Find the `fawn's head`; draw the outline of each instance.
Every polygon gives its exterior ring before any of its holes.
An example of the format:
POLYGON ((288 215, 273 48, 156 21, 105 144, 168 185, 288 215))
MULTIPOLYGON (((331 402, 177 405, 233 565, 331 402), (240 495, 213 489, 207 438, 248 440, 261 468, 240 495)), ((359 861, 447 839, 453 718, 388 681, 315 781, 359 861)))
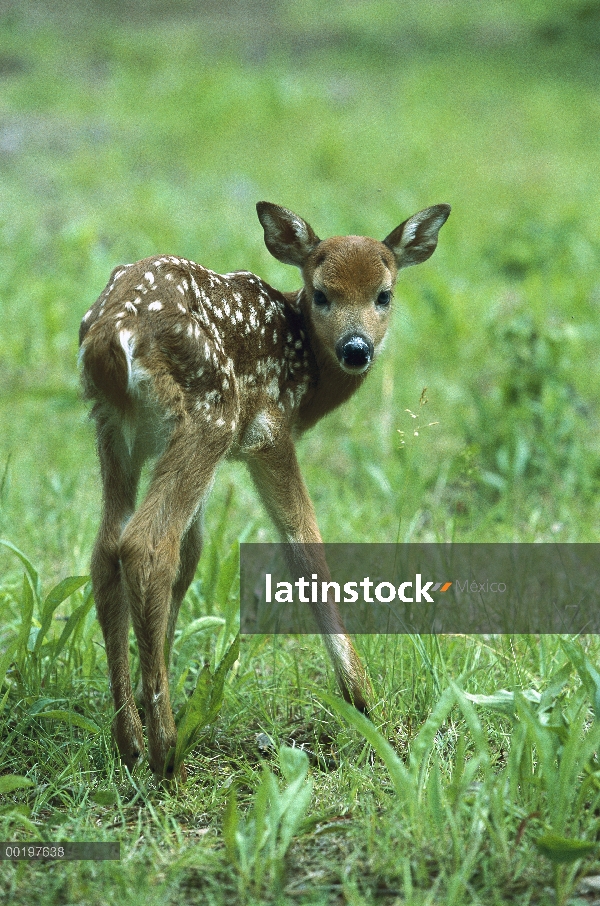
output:
POLYGON ((301 305, 310 330, 316 354, 336 361, 345 372, 357 375, 367 371, 382 343, 388 326, 393 290, 400 268, 420 263, 431 256, 437 245, 438 232, 449 216, 450 206, 442 204, 431 207, 412 216, 390 233, 382 242, 361 236, 333 237, 322 241, 303 219, 286 209, 267 202, 258 202, 257 212, 265 234, 265 242, 272 255, 282 262, 295 265, 300 269, 304 283, 301 305))

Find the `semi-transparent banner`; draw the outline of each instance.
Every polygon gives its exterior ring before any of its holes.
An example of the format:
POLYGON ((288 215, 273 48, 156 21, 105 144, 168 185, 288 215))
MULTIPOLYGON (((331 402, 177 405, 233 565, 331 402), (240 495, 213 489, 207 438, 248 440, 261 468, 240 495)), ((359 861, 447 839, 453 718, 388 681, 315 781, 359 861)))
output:
POLYGON ((336 606, 349 633, 467 633, 471 634, 526 633, 596 633, 600 631, 600 544, 494 544, 426 543, 422 544, 340 544, 306 545, 296 548, 282 544, 241 544, 240 553, 241 632, 246 633, 319 633, 318 612, 336 606))

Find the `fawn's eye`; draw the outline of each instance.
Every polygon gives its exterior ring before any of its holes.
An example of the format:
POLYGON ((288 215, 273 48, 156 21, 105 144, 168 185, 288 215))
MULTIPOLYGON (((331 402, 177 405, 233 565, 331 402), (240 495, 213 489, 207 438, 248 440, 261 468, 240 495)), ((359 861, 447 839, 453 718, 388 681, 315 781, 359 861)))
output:
POLYGON ((386 307, 390 304, 391 296, 391 292, 389 290, 380 292, 377 298, 377 305, 382 307, 386 307))
POLYGON ((319 290, 315 290, 313 296, 313 302, 315 306, 320 307, 328 307, 329 303, 326 296, 323 292, 319 290))

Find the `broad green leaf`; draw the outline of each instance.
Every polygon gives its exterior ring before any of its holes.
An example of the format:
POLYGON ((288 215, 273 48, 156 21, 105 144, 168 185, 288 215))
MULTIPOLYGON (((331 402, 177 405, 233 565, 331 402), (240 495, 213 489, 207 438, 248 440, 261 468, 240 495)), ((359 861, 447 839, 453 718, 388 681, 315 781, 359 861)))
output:
POLYGON ((441 835, 445 822, 445 812, 442 803, 442 794, 441 773, 439 763, 439 759, 436 753, 427 782, 427 800, 431 817, 433 821, 437 833, 441 835))
POLYGON ((7 540, 0 539, 0 544, 13 552, 21 561, 25 567, 30 580, 34 596, 39 604, 41 597, 41 589, 39 575, 31 562, 24 553, 17 548, 17 547, 7 540))
MULTIPOLYGON (((541 696, 540 703, 540 708, 548 708, 555 700, 568 682, 572 673, 573 667, 572 663, 566 663, 548 679, 548 683, 541 696)), ((528 698, 527 691, 523 693, 528 698)))
POLYGON ((215 598, 217 603, 224 608, 227 602, 231 588, 236 578, 239 571, 239 545, 237 540, 231 547, 225 557, 221 562, 215 590, 215 598))
MULTIPOLYGON (((484 706, 494 710, 499 711, 512 717, 515 712, 515 693, 507 690, 501 689, 494 693, 488 695, 463 692, 465 698, 477 705, 484 706)), ((523 690, 520 694, 530 702, 536 704, 540 702, 541 696, 536 690, 523 690)))
POLYGON ((97 805, 109 806, 113 805, 117 800, 117 794, 116 790, 98 790, 92 794, 91 798, 97 805))
POLYGON ((86 576, 80 576, 76 577, 69 577, 61 581, 49 594, 44 602, 41 623, 34 647, 34 653, 38 652, 49 629, 51 624, 53 615, 58 606, 72 594, 90 579, 86 576))
POLYGON ((51 710, 49 711, 40 712, 37 716, 41 718, 58 720, 66 723, 70 725, 76 726, 93 734, 94 735, 100 732, 100 727, 94 721, 74 712, 62 710, 51 710))
POLYGON ((89 581, 89 576, 72 576, 66 578, 57 584, 48 594, 44 602, 43 610, 44 616, 48 610, 53 613, 57 606, 65 600, 78 589, 89 581))
POLYGON ((558 834, 552 833, 548 833, 538 838, 535 842, 536 846, 541 853, 554 863, 570 863, 598 851, 598 844, 576 839, 566 838, 558 834))
POLYGON ((212 615, 198 618, 192 621, 187 625, 179 636, 177 642, 178 648, 181 648, 186 641, 192 636, 224 625, 226 620, 221 616, 212 615))
POLYGON ((485 760, 489 760, 489 751, 487 737, 477 714, 474 708, 458 685, 451 681, 451 686, 454 692, 458 706, 462 712, 468 727, 476 749, 479 755, 485 760))
POLYGON ((175 751, 175 772, 179 769, 199 732, 207 723, 206 717, 208 712, 211 685, 213 680, 208 665, 205 665, 198 677, 194 691, 185 706, 177 728, 177 739, 175 751))
POLYGON ((311 798, 313 785, 311 779, 303 782, 301 787, 295 792, 288 806, 282 814, 278 848, 278 856, 282 859, 290 845, 292 839, 297 832, 309 807, 311 798))
POLYGON ((234 662, 239 656, 239 637, 236 637, 213 676, 208 665, 204 666, 199 675, 194 692, 178 716, 178 725, 177 740, 175 750, 175 772, 179 769, 187 754, 195 744, 196 739, 203 728, 213 722, 221 707, 223 699, 225 679, 234 662))
POLYGON ((90 592, 83 604, 74 610, 66 622, 60 637, 53 652, 53 661, 57 658, 64 647, 70 635, 75 631, 78 626, 86 617, 94 603, 93 597, 90 592))
POLYGON ((9 774, 7 775, 0 776, 0 794, 7 794, 15 790, 33 787, 36 784, 30 779, 22 776, 9 774))
POLYGON ((278 790, 278 807, 277 820, 280 820, 286 811, 293 803, 296 797, 307 783, 306 778, 299 776, 281 791, 278 790))
POLYGON ((6 649, 0 660, 0 689, 2 685, 9 667, 13 660, 19 644, 19 640, 18 637, 12 639, 8 644, 6 649))
POLYGON ((430 715, 412 743, 410 750, 410 762, 411 770, 418 770, 425 762, 434 744, 436 735, 455 703, 455 691, 449 686, 442 694, 430 715))
POLYGON ((223 838, 226 850, 232 863, 236 866, 239 862, 236 841, 236 837, 239 825, 239 816, 237 806, 237 791, 234 785, 230 791, 228 798, 224 816, 223 831, 223 838))
POLYGON ((556 787, 551 793, 550 806, 549 810, 552 817, 553 831, 560 833, 567 823, 579 786, 578 777, 600 745, 600 721, 594 721, 586 734, 583 733, 589 711, 586 703, 580 710, 579 714, 569 727, 567 739, 563 746, 559 764, 556 787))
POLYGON ((403 800, 410 798, 414 795, 413 783, 409 772, 402 761, 389 743, 375 727, 369 719, 343 700, 326 692, 322 692, 321 697, 328 705, 364 736, 385 764, 397 794, 403 800))
POLYGON ((223 655, 223 649, 233 632, 239 633, 239 594, 234 594, 239 575, 239 542, 235 541, 221 564, 216 589, 216 601, 225 618, 225 625, 217 641, 215 652, 215 660, 218 661, 223 655))
POLYGON ((309 762, 307 754, 303 750, 296 747, 281 746, 278 754, 280 767, 283 775, 288 783, 297 779, 306 777, 309 769, 309 762))
POLYGON ((222 704, 225 680, 228 674, 239 657, 239 633, 232 642, 229 648, 223 657, 214 675, 213 685, 211 691, 210 706, 208 719, 211 723, 218 713, 222 704))
POLYGON ((36 716, 50 705, 66 702, 64 698, 48 697, 43 697, 32 703, 29 709, 29 715, 36 716))
POLYGON ((34 822, 29 820, 32 810, 31 806, 26 803, 17 803, 11 802, 0 807, 0 813, 5 819, 9 819, 12 825, 20 825, 26 828, 33 836, 39 833, 39 829, 34 822))
POLYGON ((233 485, 230 484, 220 518, 215 530, 211 534, 210 543, 203 555, 204 566, 202 570, 203 580, 203 594, 208 605, 212 610, 220 569, 220 562, 219 551, 227 524, 229 520, 229 513, 233 499, 233 485))
POLYGON ((33 615, 34 603, 34 596, 30 582, 25 574, 23 578, 22 603, 22 620, 18 638, 17 655, 19 667, 22 668, 28 649, 28 645, 33 615))
POLYGON ((576 669, 584 686, 592 704, 596 720, 600 720, 600 675, 586 655, 580 643, 574 640, 561 638, 560 641, 562 647, 576 669))
POLYGON ((557 769, 555 764, 556 744, 556 738, 552 731, 541 724, 537 714, 533 712, 529 704, 520 694, 516 693, 516 703, 517 715, 526 727, 530 740, 536 746, 538 760, 547 789, 551 791, 555 789, 557 781, 557 769))

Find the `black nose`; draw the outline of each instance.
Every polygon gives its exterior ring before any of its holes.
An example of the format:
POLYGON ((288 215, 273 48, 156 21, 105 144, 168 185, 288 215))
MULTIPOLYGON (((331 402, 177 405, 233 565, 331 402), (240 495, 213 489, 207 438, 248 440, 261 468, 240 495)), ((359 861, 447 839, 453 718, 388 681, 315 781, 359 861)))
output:
POLYGON ((363 371, 370 365, 374 351, 373 343, 366 337, 359 335, 347 335, 338 341, 336 345, 336 353, 342 367, 346 370, 359 372, 363 371))

